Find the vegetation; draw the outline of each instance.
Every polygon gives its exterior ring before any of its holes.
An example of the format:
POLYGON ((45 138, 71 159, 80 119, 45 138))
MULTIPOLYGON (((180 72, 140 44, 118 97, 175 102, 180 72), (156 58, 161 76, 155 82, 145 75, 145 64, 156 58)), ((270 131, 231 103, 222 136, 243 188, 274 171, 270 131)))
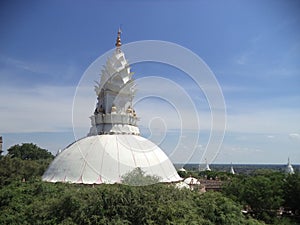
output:
POLYGON ((46 169, 53 158, 52 154, 46 150, 42 149, 37 146, 33 144, 29 144, 25 144, 12 146, 12 147, 8 149, 8 154, 0 159, 0 183, 1 187, 15 181, 25 181, 40 178, 46 169))
MULTIPOLYGON (((0 224, 204 224, 208 225, 219 224, 246 224, 250 225, 271 224, 298 224, 297 218, 299 212, 300 180, 299 174, 289 175, 272 171, 261 170, 251 175, 233 175, 222 173, 208 172, 204 174, 186 172, 185 176, 191 176, 213 179, 223 179, 225 184, 222 192, 208 192, 201 194, 195 191, 175 189, 174 185, 156 184, 145 186, 133 186, 117 184, 111 185, 84 185, 61 183, 51 183, 43 182, 39 179, 53 158, 47 156, 49 152, 31 144, 25 146, 13 146, 7 155, 0 158, 0 208, 1 212, 0 219, 0 224), (278 216, 277 211, 282 205, 291 213, 287 216, 278 216), (249 211, 246 215, 241 214, 243 207, 249 211)), ((156 183, 158 178, 146 176, 142 169, 138 168, 122 177, 122 182, 127 184, 138 185, 142 182, 151 183, 156 183)))
POLYGON ((290 224, 286 221, 294 221, 296 225, 299 220, 299 206, 300 184, 300 179, 299 174, 289 175, 288 176, 283 173, 278 172, 274 172, 270 170, 259 170, 249 176, 236 176, 229 181, 223 189, 223 193, 228 197, 235 201, 245 206, 249 212, 254 218, 265 221, 266 223, 273 224, 283 224, 279 222, 284 218, 279 216, 279 209, 284 206, 286 210, 282 213, 287 213, 288 209, 292 210, 289 214, 285 216, 285 220, 284 224, 290 224), (292 219, 292 220, 287 219, 287 216, 292 219))
POLYGON ((55 184, 43 182, 37 180, 29 182, 15 182, 0 189, 0 203, 1 207, 0 224, 205 224, 209 225, 216 224, 263 224, 252 219, 246 219, 242 214, 238 205, 228 198, 224 197, 221 193, 213 192, 200 195, 199 193, 186 190, 179 190, 171 186, 160 184, 150 186, 138 187, 117 184, 113 185, 99 185, 95 186, 68 184, 59 183, 55 184))
POLYGON ((0 159, 0 187, 2 187, 16 181, 28 181, 37 179, 41 177, 51 161, 52 160, 46 159, 48 160, 22 160, 18 158, 9 158, 11 157, 4 156, 4 157, 0 159))
POLYGON ((160 179, 159 177, 155 176, 146 175, 144 171, 140 168, 139 167, 126 174, 122 177, 122 183, 125 184, 133 186, 144 186, 158 183, 160 179))
POLYGON ((21 145, 15 145, 9 148, 7 156, 9 156, 12 158, 19 158, 25 160, 29 160, 48 159, 53 159, 53 155, 49 152, 47 150, 43 149, 32 143, 25 143, 21 145))
POLYGON ((290 209, 292 213, 297 215, 300 216, 300 174, 298 173, 292 175, 288 175, 284 181, 283 191, 284 201, 284 206, 288 209, 290 209))

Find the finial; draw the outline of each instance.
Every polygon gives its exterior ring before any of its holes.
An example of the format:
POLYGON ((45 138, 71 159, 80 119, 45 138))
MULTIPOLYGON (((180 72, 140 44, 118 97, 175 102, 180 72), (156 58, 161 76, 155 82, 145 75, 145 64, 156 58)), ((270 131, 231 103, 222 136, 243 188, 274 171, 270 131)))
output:
POLYGON ((121 42, 121 29, 119 26, 118 35, 116 41, 115 47, 116 46, 118 48, 122 45, 121 42))

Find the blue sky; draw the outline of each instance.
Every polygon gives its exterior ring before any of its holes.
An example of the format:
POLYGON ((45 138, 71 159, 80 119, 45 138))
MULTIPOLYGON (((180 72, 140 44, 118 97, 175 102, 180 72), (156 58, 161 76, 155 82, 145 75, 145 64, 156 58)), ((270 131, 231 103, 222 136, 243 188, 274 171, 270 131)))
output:
MULTIPOLYGON (((293 163, 300 163, 300 7, 299 1, 264 1, 91 1, 1 1, 0 6, 0 133, 4 138, 4 148, 23 142, 33 142, 55 153, 59 149, 74 141, 72 130, 72 104, 76 87, 88 66, 99 56, 114 47, 116 32, 120 24, 123 30, 122 43, 144 40, 162 40, 176 43, 189 49, 201 57, 214 73, 223 91, 227 109, 227 128, 224 141, 216 163, 285 163, 290 156, 293 163)), ((157 66, 132 66, 138 77, 163 72, 170 78, 176 72, 157 66)), ((191 83, 187 80, 177 80, 188 89, 200 111, 204 109, 190 87, 191 83)), ((170 152, 172 148, 172 138, 168 138, 162 144, 166 152, 170 152)), ((199 143, 199 154, 207 138, 204 131, 199 143)), ((200 158, 197 152, 190 161, 197 162, 200 158)), ((94 106, 90 106, 92 114, 94 106)), ((150 115, 145 115, 146 121, 150 115)))

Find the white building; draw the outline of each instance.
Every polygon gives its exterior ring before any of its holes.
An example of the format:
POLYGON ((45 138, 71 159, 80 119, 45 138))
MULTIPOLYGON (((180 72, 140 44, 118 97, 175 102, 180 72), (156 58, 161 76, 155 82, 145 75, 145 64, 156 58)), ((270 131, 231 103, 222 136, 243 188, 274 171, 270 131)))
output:
POLYGON ((206 164, 205 171, 211 171, 208 161, 206 159, 206 164))
POLYGON ((288 163, 286 167, 286 173, 289 174, 294 174, 294 170, 290 162, 290 160, 288 157, 288 163))
POLYGON ((231 162, 230 173, 234 175, 235 173, 232 163, 231 162))
POLYGON ((95 88, 98 101, 94 113, 91 117, 91 128, 88 136, 81 139, 68 146, 58 154, 42 177, 43 181, 54 182, 63 182, 93 184, 110 183, 121 183, 123 176, 139 167, 148 175, 156 176, 160 178, 160 182, 175 182, 181 180, 168 156, 156 145, 150 141, 140 136, 140 132, 137 124, 138 118, 132 104, 133 97, 135 92, 133 74, 121 48, 121 31, 119 30, 117 39, 115 52, 107 61, 101 73, 101 79, 95 88))

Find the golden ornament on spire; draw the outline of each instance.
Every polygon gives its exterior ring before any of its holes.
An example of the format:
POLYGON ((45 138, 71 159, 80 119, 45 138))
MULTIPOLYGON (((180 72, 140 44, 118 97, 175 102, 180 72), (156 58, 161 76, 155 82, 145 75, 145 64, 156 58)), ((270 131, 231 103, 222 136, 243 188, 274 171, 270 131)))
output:
POLYGON ((118 32, 118 36, 117 37, 115 46, 118 48, 122 45, 121 42, 121 29, 119 28, 118 32))

